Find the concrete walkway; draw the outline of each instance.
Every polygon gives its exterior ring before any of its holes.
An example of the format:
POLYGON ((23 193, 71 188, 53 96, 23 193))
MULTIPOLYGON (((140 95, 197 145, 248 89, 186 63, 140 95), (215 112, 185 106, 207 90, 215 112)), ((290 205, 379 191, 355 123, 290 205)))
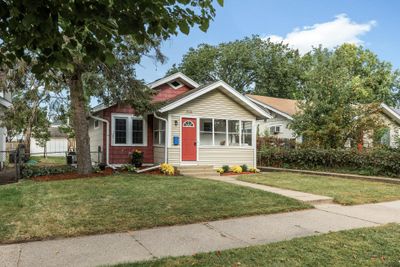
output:
POLYGON ((343 206, 331 204, 317 205, 316 209, 270 215, 256 216, 178 226, 164 227, 125 233, 108 234, 56 240, 7 245, 0 246, 0 266, 31 266, 93 266, 154 259, 169 256, 191 255, 201 252, 205 252, 263 244, 334 231, 375 226, 388 223, 400 223, 400 201, 354 206, 343 206))
POLYGON ((274 187, 263 185, 252 183, 236 180, 234 176, 222 176, 217 175, 213 176, 202 176, 197 178, 202 178, 216 180, 225 182, 238 185, 252 188, 261 190, 278 194, 291 198, 314 205, 321 204, 328 204, 333 203, 333 198, 325 196, 291 190, 274 187))

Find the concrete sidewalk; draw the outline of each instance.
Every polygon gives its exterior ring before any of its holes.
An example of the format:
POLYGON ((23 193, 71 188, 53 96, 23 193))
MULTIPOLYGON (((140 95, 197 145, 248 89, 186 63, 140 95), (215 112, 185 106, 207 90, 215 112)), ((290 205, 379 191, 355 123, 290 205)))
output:
POLYGON ((252 188, 281 195, 301 201, 310 204, 314 205, 323 204, 329 204, 333 203, 333 198, 331 197, 302 192, 293 190, 285 189, 258 184, 247 182, 236 180, 235 176, 223 176, 216 175, 212 176, 208 176, 196 177, 201 178, 215 180, 252 188))
POLYGON ((334 231, 375 226, 388 223, 400 223, 400 201, 354 206, 343 206, 331 204, 317 205, 316 209, 286 213, 230 219, 217 221, 178 226, 164 227, 125 233, 120 233, 26 243, 0 246, 0 266, 93 266, 154 259, 169 256, 190 255, 201 252, 205 252, 263 244, 334 231))

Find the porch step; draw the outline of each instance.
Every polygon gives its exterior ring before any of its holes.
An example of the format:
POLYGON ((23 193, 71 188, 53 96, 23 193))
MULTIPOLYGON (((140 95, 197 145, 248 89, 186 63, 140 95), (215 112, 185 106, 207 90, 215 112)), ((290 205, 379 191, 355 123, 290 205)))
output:
POLYGON ((178 169, 182 175, 189 176, 202 176, 207 175, 205 176, 212 175, 216 175, 216 170, 214 170, 212 165, 203 165, 199 166, 182 166, 178 167, 178 169))

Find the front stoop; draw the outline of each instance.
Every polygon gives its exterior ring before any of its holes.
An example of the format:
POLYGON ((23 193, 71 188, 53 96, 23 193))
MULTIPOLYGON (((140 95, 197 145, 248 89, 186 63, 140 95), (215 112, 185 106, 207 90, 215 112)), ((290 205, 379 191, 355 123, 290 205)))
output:
POLYGON ((188 165, 186 166, 180 166, 177 168, 181 174, 185 176, 204 177, 211 177, 216 176, 219 174, 214 169, 212 165, 188 165))

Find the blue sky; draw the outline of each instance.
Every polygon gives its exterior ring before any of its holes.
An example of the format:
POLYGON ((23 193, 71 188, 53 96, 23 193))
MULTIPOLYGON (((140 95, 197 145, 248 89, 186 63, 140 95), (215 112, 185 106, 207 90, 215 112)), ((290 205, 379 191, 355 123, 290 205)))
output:
POLYGON ((400 8, 400 1, 392 0, 381 1, 375 0, 322 0, 318 1, 312 0, 246 0, 225 0, 225 7, 217 7, 216 17, 205 34, 197 29, 192 29, 188 36, 180 34, 163 43, 162 48, 163 53, 168 57, 168 62, 162 65, 148 58, 144 58, 141 65, 137 67, 137 77, 149 82, 163 76, 168 69, 175 63, 179 63, 182 57, 190 48, 202 43, 215 44, 231 41, 255 34, 264 37, 269 37, 277 41, 283 41, 303 51, 307 51, 311 45, 317 45, 321 42, 329 47, 345 42, 349 42, 361 44, 379 55, 381 59, 391 62, 396 68, 400 68, 400 36, 399 32, 400 20, 399 12, 400 8))

